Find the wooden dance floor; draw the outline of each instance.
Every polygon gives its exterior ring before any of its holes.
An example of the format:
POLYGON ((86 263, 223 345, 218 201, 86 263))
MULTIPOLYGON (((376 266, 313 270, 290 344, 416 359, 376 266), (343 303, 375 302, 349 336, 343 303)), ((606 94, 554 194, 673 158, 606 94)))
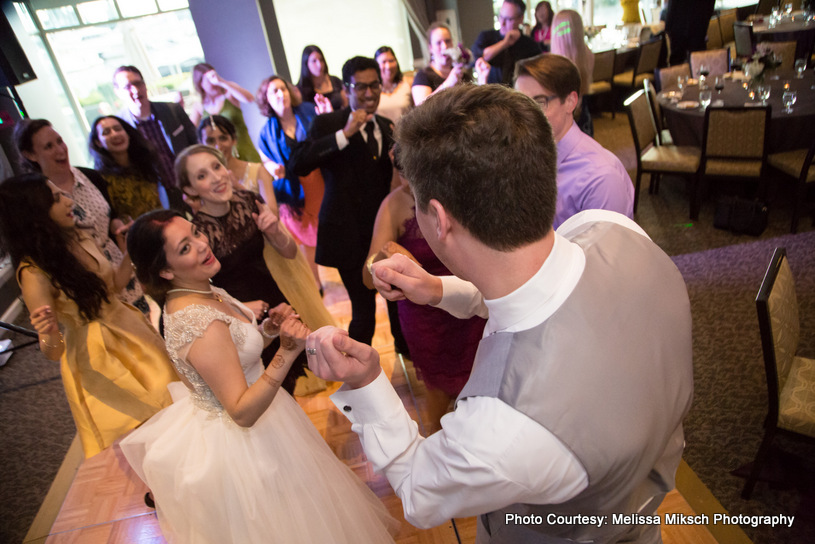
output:
MULTIPOLYGON (((100 544, 157 544, 165 542, 154 511, 144 504, 143 497, 147 489, 130 468, 119 449, 115 446, 81 463, 48 535, 28 542, 100 544)), ((375 474, 366 460, 357 437, 351 430, 349 422, 335 407, 327 396, 339 387, 336 383, 325 391, 296 399, 339 459, 343 460, 382 500, 393 516, 403 521, 395 542, 402 544, 469 544, 475 541, 475 518, 456 519, 429 530, 417 529, 404 521, 401 503, 383 476, 375 474)), ((394 354, 384 301, 378 297, 378 325, 373 344, 381 354, 382 364, 410 413, 422 425, 422 418, 426 416, 424 385, 417 381, 409 361, 403 361, 394 354)), ((326 293, 325 302, 341 327, 346 327, 350 318, 350 304, 334 269, 320 269, 326 293)), ((705 544, 718 542, 704 526, 662 526, 662 533, 665 544, 705 544)), ((694 512, 681 494, 674 490, 663 502, 659 513, 671 512, 690 514, 694 512)))

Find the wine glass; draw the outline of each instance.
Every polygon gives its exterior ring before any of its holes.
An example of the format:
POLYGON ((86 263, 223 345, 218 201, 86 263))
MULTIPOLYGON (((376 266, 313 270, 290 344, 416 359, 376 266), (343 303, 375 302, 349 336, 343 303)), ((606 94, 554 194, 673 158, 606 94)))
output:
POLYGON ((803 79, 803 74, 806 68, 806 63, 807 63, 806 59, 802 58, 800 59, 796 59, 794 66, 797 74, 796 77, 798 79, 803 79))
POLYGON ((701 107, 704 111, 710 104, 712 99, 712 91, 708 89, 699 91, 699 99, 701 107))
POLYGON ((783 93, 782 98, 782 102, 785 107, 785 112, 788 114, 792 113, 792 109, 791 107, 797 100, 797 92, 793 90, 788 90, 783 93))
POLYGON ((717 76, 714 83, 714 87, 716 90, 719 96, 724 88, 724 80, 721 76, 717 76))
POLYGON ((758 97, 762 100, 762 105, 766 105, 768 100, 770 96, 770 84, 762 84, 758 86, 757 91, 758 97))
POLYGON ((790 2, 784 4, 784 13, 787 17, 791 16, 793 6, 794 5, 790 2))
POLYGON ((701 64, 699 72, 699 81, 700 89, 705 87, 706 78, 709 74, 709 68, 707 64, 701 64))

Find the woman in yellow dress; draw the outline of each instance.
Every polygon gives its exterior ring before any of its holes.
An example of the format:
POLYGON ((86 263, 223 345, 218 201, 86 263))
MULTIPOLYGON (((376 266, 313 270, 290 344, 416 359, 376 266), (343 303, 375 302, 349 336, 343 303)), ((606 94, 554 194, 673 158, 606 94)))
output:
POLYGON ((71 198, 40 173, 11 177, 0 184, 0 256, 10 255, 17 270, 17 278, 43 353, 51 361, 61 360, 61 373, 66 394, 86 456, 91 457, 171 403, 167 383, 178 379, 167 354, 163 341, 141 312, 113 296, 129 278, 132 271, 129 257, 125 257, 117 269, 105 258, 89 233, 76 225, 71 198))

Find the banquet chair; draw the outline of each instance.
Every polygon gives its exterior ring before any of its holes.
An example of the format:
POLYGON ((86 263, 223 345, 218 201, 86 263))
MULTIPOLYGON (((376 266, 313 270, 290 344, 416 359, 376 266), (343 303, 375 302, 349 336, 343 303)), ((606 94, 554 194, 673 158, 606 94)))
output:
MULTIPOLYGON (((708 107, 705 112, 700 171, 700 189, 705 178, 709 177, 728 178, 752 178, 762 182, 767 156, 767 140, 766 135, 770 120, 771 106, 732 107, 708 107)), ((691 206, 698 211, 701 190, 693 194, 691 198, 696 201, 691 206)))
POLYGON ((643 79, 654 79, 663 44, 662 35, 646 43, 641 43, 637 50, 637 59, 635 64, 635 68, 624 71, 615 75, 612 80, 615 96, 615 105, 618 101, 619 93, 623 90, 629 90, 633 91, 642 87, 643 79))
POLYGON ((792 71, 794 68, 795 57, 797 45, 797 41, 772 42, 766 41, 762 41, 761 46, 769 49, 774 52, 776 57, 780 58, 781 64, 777 69, 781 71, 792 71))
POLYGON ((776 248, 757 295, 756 304, 768 392, 768 414, 764 424, 765 429, 764 436, 741 494, 743 499, 749 499, 766 461, 775 435, 781 433, 801 437, 810 440, 815 439, 815 359, 796 356, 800 339, 800 325, 794 281, 784 248, 776 248))
POLYGON ((722 10, 719 14, 719 21, 722 40, 723 44, 727 47, 735 40, 734 33, 734 24, 737 20, 737 8, 722 10))
POLYGON ((659 91, 677 90, 677 78, 680 76, 691 77, 690 64, 687 63, 680 64, 664 68, 658 69, 656 81, 659 86, 659 91))
MULTIPOLYGON (((591 96, 593 106, 595 103, 595 96, 606 94, 611 94, 613 90, 612 85, 612 81, 614 74, 614 66, 616 54, 616 49, 594 53, 594 65, 592 77, 592 82, 586 96, 591 96)), ((612 117, 614 119, 615 109, 612 105, 612 117)))
POLYGON ((723 48, 723 42, 718 16, 712 16, 708 26, 706 47, 708 50, 715 49, 723 48))
POLYGON ((801 209, 805 204, 807 188, 815 185, 815 167, 812 162, 815 154, 815 139, 808 148, 781 152, 768 155, 768 164, 783 173, 797 179, 794 193, 792 218, 790 233, 796 233, 801 209))
POLYGON ((708 77, 712 77, 724 75, 730 71, 730 50, 725 47, 720 49, 701 51, 695 51, 690 53, 690 68, 694 78, 698 79, 701 65, 704 64, 709 68, 709 73, 708 77))
POLYGON ((734 27, 735 53, 735 57, 740 60, 739 64, 743 64, 743 61, 749 60, 752 56, 754 52, 754 38, 752 26, 748 23, 744 22, 735 22, 734 27))
POLYGON ((625 101, 624 105, 628 115, 635 147, 637 164, 633 210, 636 214, 641 180, 643 173, 651 174, 649 193, 653 193, 658 186, 658 177, 662 174, 675 174, 690 177, 692 191, 695 192, 701 152, 699 148, 692 146, 659 145, 653 111, 644 88, 640 89, 625 101))
MULTIPOLYGON (((643 87, 648 101, 651 108, 657 132, 657 141, 659 145, 673 145, 673 138, 669 131, 665 126, 664 119, 661 106, 657 98, 655 89, 650 80, 644 80, 643 87)), ((654 188, 654 192, 658 192, 658 182, 654 188)))

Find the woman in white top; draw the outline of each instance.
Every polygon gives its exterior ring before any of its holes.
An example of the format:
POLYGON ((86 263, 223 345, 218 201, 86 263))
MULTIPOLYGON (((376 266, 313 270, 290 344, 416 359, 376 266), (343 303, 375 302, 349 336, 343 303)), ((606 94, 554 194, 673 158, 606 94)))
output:
POLYGON ((413 77, 404 75, 395 56, 393 49, 388 46, 382 46, 375 52, 375 59, 379 65, 382 82, 382 90, 379 105, 376 113, 395 122, 411 108, 413 104, 411 93, 411 88, 413 81, 413 77))

